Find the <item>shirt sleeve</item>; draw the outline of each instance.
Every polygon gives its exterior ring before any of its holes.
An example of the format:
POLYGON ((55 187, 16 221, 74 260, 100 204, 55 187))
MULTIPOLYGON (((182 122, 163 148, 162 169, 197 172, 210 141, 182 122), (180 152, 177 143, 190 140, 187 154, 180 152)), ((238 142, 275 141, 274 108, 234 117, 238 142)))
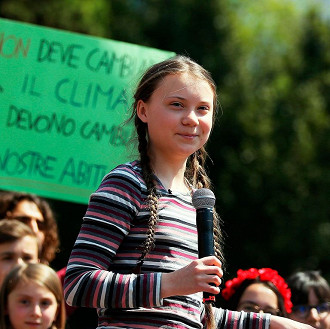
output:
POLYGON ((153 307, 163 305, 160 296, 161 273, 123 274, 112 271, 113 260, 125 236, 129 233, 132 222, 143 203, 141 182, 133 171, 116 169, 104 178, 98 190, 92 194, 88 206, 82 225, 69 259, 64 282, 64 295, 68 305, 99 308, 124 308, 153 307))
POLYGON ((238 329, 269 329, 270 325, 270 314, 264 313, 263 314, 259 313, 249 313, 242 311, 241 312, 226 310, 220 308, 215 308, 215 316, 216 328, 227 329, 237 328, 238 329))

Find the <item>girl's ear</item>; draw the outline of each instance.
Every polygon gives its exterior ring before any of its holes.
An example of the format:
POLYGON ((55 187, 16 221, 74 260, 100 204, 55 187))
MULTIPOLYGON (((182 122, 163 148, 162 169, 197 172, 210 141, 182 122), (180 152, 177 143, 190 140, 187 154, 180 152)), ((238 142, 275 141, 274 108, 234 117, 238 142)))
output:
POLYGON ((148 121, 147 110, 148 104, 141 100, 139 100, 137 104, 136 109, 137 115, 142 122, 147 123, 148 121))

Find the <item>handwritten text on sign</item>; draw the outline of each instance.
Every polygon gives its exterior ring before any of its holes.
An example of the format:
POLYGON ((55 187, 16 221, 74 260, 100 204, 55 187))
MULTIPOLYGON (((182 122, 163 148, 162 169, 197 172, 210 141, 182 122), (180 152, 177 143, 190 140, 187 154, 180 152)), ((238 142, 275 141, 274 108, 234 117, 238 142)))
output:
POLYGON ((132 131, 130 126, 121 124, 128 118, 132 92, 141 73, 152 64, 174 55, 170 52, 109 40, 87 36, 0 19, 0 189, 8 189, 28 191, 47 197, 85 203, 104 175, 116 165, 131 159, 127 147, 132 131))

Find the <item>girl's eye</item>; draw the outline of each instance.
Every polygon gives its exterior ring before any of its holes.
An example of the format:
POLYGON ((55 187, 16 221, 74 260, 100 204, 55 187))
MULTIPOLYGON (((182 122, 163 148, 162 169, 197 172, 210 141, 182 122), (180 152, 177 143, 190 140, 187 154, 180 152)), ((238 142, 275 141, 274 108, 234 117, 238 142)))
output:
POLYGON ((171 105, 175 107, 183 107, 183 105, 179 102, 172 102, 171 105))
POLYGON ((29 300, 27 299, 22 299, 18 302, 23 305, 28 305, 29 304, 29 300))
POLYGON ((199 110, 204 111, 208 111, 209 109, 209 107, 205 105, 206 106, 201 106, 200 105, 199 110))
POLYGON ((42 302, 41 300, 41 304, 43 307, 47 307, 51 305, 52 305, 52 301, 50 300, 43 300, 42 302))

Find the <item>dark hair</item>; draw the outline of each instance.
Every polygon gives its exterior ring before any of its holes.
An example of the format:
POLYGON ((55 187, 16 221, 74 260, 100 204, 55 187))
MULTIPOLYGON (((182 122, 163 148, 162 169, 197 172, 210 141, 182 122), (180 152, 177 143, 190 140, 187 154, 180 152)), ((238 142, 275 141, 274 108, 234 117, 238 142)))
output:
POLYGON ((330 288, 328 283, 325 278, 322 277, 319 271, 300 271, 291 275, 287 280, 288 285, 291 290, 292 295, 291 300, 294 306, 299 305, 308 304, 309 298, 309 294, 310 290, 313 290, 320 303, 326 302, 330 302, 330 288))
POLYGON ((281 316, 287 316, 287 312, 285 307, 284 300, 282 295, 277 288, 272 282, 268 281, 261 280, 258 276, 254 279, 248 279, 244 280, 229 299, 225 301, 225 308, 232 310, 237 310, 241 297, 246 289, 251 285, 256 283, 261 284, 273 291, 276 294, 278 302, 279 314, 281 316))
POLYGON ((35 203, 38 208, 42 214, 44 219, 45 227, 44 234, 45 232, 45 239, 42 246, 39 257, 42 263, 48 264, 54 259, 59 246, 58 227, 55 219, 54 214, 48 202, 42 198, 34 194, 19 192, 14 192, 0 192, 0 218, 8 218, 8 212, 12 212, 21 201, 27 201, 35 203))
MULTIPOLYGON (((218 106, 216 87, 215 83, 208 71, 187 56, 178 55, 154 65, 147 70, 142 77, 138 85, 135 93, 131 116, 129 121, 134 121, 137 137, 142 173, 144 179, 148 190, 148 196, 147 200, 150 211, 150 217, 148 223, 148 228, 147 237, 144 243, 144 248, 138 263, 134 272, 139 272, 144 260, 146 256, 154 246, 154 233, 158 218, 158 197, 156 193, 153 170, 152 170, 148 153, 149 149, 148 134, 147 124, 141 121, 137 114, 137 107, 140 100, 147 102, 161 82, 166 76, 187 73, 199 79, 206 81, 210 86, 214 93, 213 104, 213 122, 214 122, 218 106)), ((210 188, 210 180, 204 168, 207 152, 203 146, 193 154, 189 156, 185 173, 185 177, 191 186, 195 188, 210 188)), ((224 259, 222 251, 223 240, 219 226, 220 217, 214 211, 214 243, 216 256, 224 263, 224 259)), ((208 319, 211 317, 210 309, 206 308, 208 319)), ((212 323, 214 320, 207 320, 208 324, 212 323)))
POLYGON ((7 314, 8 296, 20 282, 34 282, 41 286, 43 286, 53 293, 57 302, 57 310, 56 317, 50 329, 64 329, 66 320, 65 307, 62 285, 55 271, 47 265, 39 263, 34 264, 30 263, 17 266, 9 272, 2 285, 0 296, 0 303, 1 307, 0 314, 0 328, 11 328, 7 314))

